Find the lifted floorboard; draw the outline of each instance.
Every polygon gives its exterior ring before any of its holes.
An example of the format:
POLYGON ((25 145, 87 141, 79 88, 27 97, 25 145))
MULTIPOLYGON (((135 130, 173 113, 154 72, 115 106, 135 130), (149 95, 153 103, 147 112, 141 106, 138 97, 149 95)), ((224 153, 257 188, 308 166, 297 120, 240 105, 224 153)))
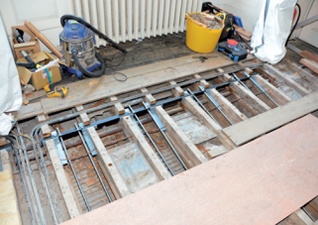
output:
POLYGON ((108 225, 115 224, 178 224, 182 225, 203 224, 232 224, 243 225, 256 224, 261 225, 276 224, 318 195, 318 178, 315 173, 318 169, 318 147, 318 119, 310 114, 277 130, 215 159, 205 163, 172 178, 161 182, 139 192, 130 195, 117 201, 63 223, 67 225, 105 224, 105 218, 108 225))
POLYGON ((192 58, 193 55, 182 57, 176 59, 164 61, 148 65, 133 68, 121 71, 128 76, 127 82, 119 82, 115 80, 114 76, 105 75, 98 78, 87 79, 69 84, 69 93, 64 99, 56 98, 42 98, 39 102, 27 105, 23 105, 16 115, 18 120, 21 120, 36 116, 43 113, 48 114, 55 112, 64 110, 79 105, 98 100, 103 98, 112 96, 142 88, 164 82, 194 74, 211 70, 220 67, 236 64, 224 56, 216 52, 217 53, 211 53, 215 58, 202 63, 197 59, 192 58))
POLYGON ((300 99, 289 103, 283 106, 273 109, 249 119, 236 124, 230 127, 225 128, 223 131, 238 147, 243 144, 277 128, 289 122, 299 118, 318 109, 318 92, 315 92, 300 99))

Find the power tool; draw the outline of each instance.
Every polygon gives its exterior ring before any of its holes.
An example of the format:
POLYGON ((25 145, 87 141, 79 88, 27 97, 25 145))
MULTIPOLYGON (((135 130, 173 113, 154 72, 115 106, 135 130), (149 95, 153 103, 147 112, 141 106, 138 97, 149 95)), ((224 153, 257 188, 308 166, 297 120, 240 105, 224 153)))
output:
POLYGON ((217 47, 218 51, 223 53, 231 58, 232 60, 237 62, 237 61, 245 59, 247 56, 247 51, 240 43, 233 39, 229 39, 226 41, 220 42, 217 47))
POLYGON ((60 43, 63 49, 63 55, 65 62, 67 71, 76 75, 80 80, 84 74, 86 77, 98 77, 103 75, 106 68, 106 64, 102 57, 95 50, 95 34, 106 41, 111 46, 125 54, 127 54, 127 51, 119 46, 119 45, 81 18, 77 17, 73 15, 63 15, 60 20, 63 30, 60 34, 60 43))

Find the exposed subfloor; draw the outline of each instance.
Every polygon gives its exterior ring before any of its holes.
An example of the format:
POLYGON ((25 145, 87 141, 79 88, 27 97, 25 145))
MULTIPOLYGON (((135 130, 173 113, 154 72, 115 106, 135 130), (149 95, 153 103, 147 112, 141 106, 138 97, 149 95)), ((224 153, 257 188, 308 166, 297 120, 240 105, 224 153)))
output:
MULTIPOLYGON (((235 73, 242 81, 231 81, 231 74, 222 74, 222 71, 216 69, 234 70, 241 65, 226 61, 227 58, 217 52, 205 62, 200 62, 199 59, 191 57, 196 55, 186 47, 184 33, 147 39, 121 45, 129 51, 124 60, 120 54, 114 55, 113 66, 120 62, 122 63, 113 69, 123 71, 128 76, 128 80, 117 85, 124 85, 126 89, 118 91, 118 94, 108 94, 108 90, 105 93, 97 92, 102 95, 90 98, 95 100, 78 99, 78 104, 71 102, 57 111, 58 105, 47 113, 45 108, 38 111, 45 114, 46 120, 66 118, 50 125, 48 130, 59 133, 56 140, 61 142, 59 155, 56 155, 57 146, 47 144, 54 139, 42 139, 46 132, 42 129, 42 134, 34 134, 44 142, 42 162, 41 157, 35 157, 39 152, 32 151, 31 143, 26 139, 26 149, 30 159, 30 170, 32 170, 44 214, 48 224, 60 223, 69 219, 72 212, 74 216, 90 211, 122 197, 138 191, 221 155, 236 148, 234 139, 229 138, 223 133, 242 122, 301 100, 318 90, 318 77, 298 64, 300 57, 289 50, 285 59, 274 67, 256 66, 253 72, 259 74, 252 79, 245 79, 244 69, 235 73), (153 84, 131 90, 133 73, 139 73, 147 81, 154 80, 153 84), (154 83, 161 71, 172 76, 164 82, 154 83), (84 109, 88 112, 71 118, 66 117, 84 109), (202 72, 191 72, 193 67, 206 67, 202 72), (48 202, 48 193, 55 193, 51 197, 53 209, 48 202), (287 80, 280 77, 275 68, 288 78, 287 80), (174 73, 185 73, 177 79, 174 79, 174 73), (266 91, 260 89, 255 85, 255 79, 266 91), (90 112, 89 110, 100 106, 99 110, 90 112), (76 127, 81 124, 87 125, 87 128, 76 127), (68 162, 62 165, 59 160, 66 160, 68 162), (170 65, 169 62, 176 62, 180 65, 170 65), (46 178, 51 185, 45 186, 46 178), (52 216, 52 211, 56 212, 56 218, 52 216), (221 62, 220 65, 214 65, 213 62, 221 62), (38 163, 46 163, 38 168, 38 163), (66 189, 61 189, 62 182, 66 189), (246 91, 245 85, 251 90, 246 91), (200 89, 206 85, 206 90, 200 89), (75 210, 70 213, 70 207, 75 210), (178 66, 186 69, 180 70, 178 66), (66 200, 66 192, 69 194, 66 200)), ((30 209, 26 200, 16 162, 14 177, 23 224, 32 224, 30 209)), ((36 115, 25 116, 18 122, 24 134, 30 134, 33 128, 39 123, 36 115)), ((318 201, 317 198, 302 207, 314 221, 318 219, 318 201)), ((95 79, 86 79, 80 84, 76 77, 65 75, 61 83, 75 87, 78 82, 81 86, 85 82, 99 82, 95 79)), ((279 223, 280 225, 295 224, 299 219, 295 213, 279 223)), ((109 47, 101 47, 100 50, 104 57, 111 58, 115 51, 109 47)), ((296 45, 307 49, 308 46, 300 41, 295 41, 296 45)), ((24 160, 21 154, 19 156, 11 154, 12 162, 19 158, 24 160)), ((245 65, 256 65, 258 62, 251 59, 245 65)), ((110 68, 105 76, 113 76, 110 68)), ((318 116, 316 108, 312 114, 318 116)), ((44 104, 46 100, 33 105, 44 104)), ((317 49, 309 48, 317 54, 317 49)), ((116 90, 117 86, 111 87, 116 90)))

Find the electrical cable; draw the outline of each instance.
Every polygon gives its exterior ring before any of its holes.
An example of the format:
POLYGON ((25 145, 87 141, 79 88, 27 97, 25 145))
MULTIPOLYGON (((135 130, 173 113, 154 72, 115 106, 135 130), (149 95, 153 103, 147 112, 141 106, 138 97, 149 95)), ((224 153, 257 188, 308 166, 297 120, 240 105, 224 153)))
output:
POLYGON ((286 41, 285 46, 286 47, 289 41, 289 40, 293 33, 299 21, 301 14, 301 8, 299 4, 297 2, 296 5, 298 8, 298 13, 296 21, 292 29, 291 30, 291 31, 286 41))

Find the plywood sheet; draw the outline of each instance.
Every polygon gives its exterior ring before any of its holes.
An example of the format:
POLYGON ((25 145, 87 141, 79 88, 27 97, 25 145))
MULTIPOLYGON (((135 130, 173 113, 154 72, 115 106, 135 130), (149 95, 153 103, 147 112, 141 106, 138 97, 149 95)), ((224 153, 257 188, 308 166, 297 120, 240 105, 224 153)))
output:
POLYGON ((318 168, 318 119, 309 115, 215 159, 205 163, 172 178, 161 182, 143 190, 125 197, 117 201, 71 220, 64 223, 64 225, 108 224, 139 224, 171 224, 176 225, 211 224, 226 225, 230 224, 243 225, 256 224, 261 225, 276 224, 313 198, 318 194, 318 178, 317 174, 318 168))

